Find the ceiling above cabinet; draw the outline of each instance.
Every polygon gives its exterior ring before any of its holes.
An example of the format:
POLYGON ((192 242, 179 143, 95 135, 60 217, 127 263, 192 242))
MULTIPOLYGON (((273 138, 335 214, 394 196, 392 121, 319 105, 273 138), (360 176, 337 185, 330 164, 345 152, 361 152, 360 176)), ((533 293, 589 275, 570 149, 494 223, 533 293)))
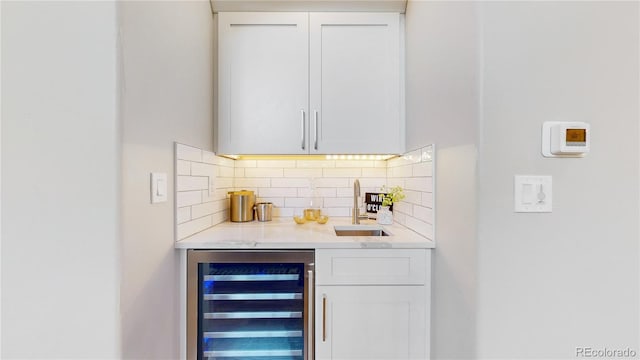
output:
POLYGON ((213 12, 233 12, 254 11, 277 12, 320 12, 324 11, 337 12, 390 12, 405 13, 407 4, 407 0, 351 0, 347 1, 337 0, 282 0, 278 1, 262 0, 256 0, 252 1, 244 0, 210 0, 211 5, 213 12))

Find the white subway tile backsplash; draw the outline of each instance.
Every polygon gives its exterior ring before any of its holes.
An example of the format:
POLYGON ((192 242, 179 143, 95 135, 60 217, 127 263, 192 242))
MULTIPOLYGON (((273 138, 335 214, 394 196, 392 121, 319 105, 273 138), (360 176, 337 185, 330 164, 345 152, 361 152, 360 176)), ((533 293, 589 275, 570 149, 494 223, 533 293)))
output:
POLYGON ((197 176, 177 176, 177 191, 184 191, 199 190, 208 189, 208 177, 197 176))
POLYGON ((430 146, 426 146, 421 149, 422 153, 421 154, 422 160, 423 162, 432 161, 433 159, 433 145, 428 145, 430 146))
POLYGON ((362 177, 362 169, 358 168, 327 168, 323 170, 323 177, 332 177, 334 178, 339 177, 362 177))
POLYGON ((295 168, 296 166, 296 161, 294 160, 257 160, 256 163, 256 167, 261 168, 295 168))
POLYGON ((362 171, 362 177, 365 178, 385 178, 386 176, 386 169, 382 168, 363 168, 362 171))
POLYGON ((405 226, 420 234, 421 235, 426 237, 433 240, 433 226, 423 221, 421 221, 407 215, 405 226))
POLYGON ((403 165, 391 168, 390 169, 391 173, 391 177, 409 177, 413 176, 412 165, 408 164, 409 165, 403 165))
POLYGON ((259 188, 258 192, 258 196, 263 197, 297 197, 297 189, 293 188, 259 188))
POLYGON ((404 201, 400 201, 393 204, 393 212, 399 212, 403 213, 407 215, 413 215, 413 205, 408 203, 404 201))
POLYGON ((176 163, 176 174, 179 175, 191 175, 191 162, 183 160, 177 160, 176 163))
MULTIPOLYGON (((221 197, 217 196, 218 191, 222 191, 220 190, 215 190, 210 196, 208 190, 202 190, 202 203, 204 203, 216 201, 224 199, 225 197, 221 197)), ((226 195, 226 191, 224 193, 226 197, 226 195)))
POLYGON ((336 161, 335 166, 337 168, 374 168, 375 166, 374 160, 339 160, 341 161, 336 161))
POLYGON ((212 226, 225 222, 229 219, 229 213, 228 208, 227 210, 219 212, 216 213, 211 216, 212 218, 212 226))
MULTIPOLYGON (((360 178, 359 180, 361 188, 372 188, 376 189, 373 191, 379 191, 382 186, 386 185, 387 182, 385 177, 382 177, 378 178, 360 178)), ((355 179, 350 179, 351 188, 355 179)))
POLYGON ((433 223, 433 210, 429 208, 417 205, 413 205, 413 217, 417 219, 425 222, 431 224, 433 223))
POLYGON ((203 200, 202 202, 208 202, 212 201, 219 200, 227 199, 228 191, 230 191, 230 189, 216 189, 212 195, 210 196, 204 196, 206 194, 203 194, 203 200))
POLYGON ((432 162, 423 162, 412 165, 413 171, 413 176, 416 177, 430 177, 433 175, 432 162))
POLYGON ((177 209, 176 214, 176 218, 177 224, 180 224, 185 222, 191 220, 191 208, 187 206, 188 207, 182 207, 177 209))
POLYGON ((294 209, 292 208, 274 208, 273 211, 273 216, 278 217, 292 217, 294 213, 294 209))
POLYGON ((218 163, 218 158, 215 154, 215 153, 203 150, 202 157, 202 162, 205 163, 213 165, 217 165, 218 163))
POLYGON ((333 187, 331 188, 346 187, 353 186, 353 182, 350 183, 348 178, 317 178, 314 182, 316 187, 320 188, 321 187, 333 187))
POLYGON ((218 176, 223 177, 234 177, 235 175, 235 169, 230 167, 220 166, 218 168, 218 176))
POLYGON ((236 189, 240 189, 253 188, 264 187, 266 188, 271 186, 271 182, 269 178, 236 178, 234 184, 236 189))
POLYGON ((331 168, 336 167, 336 162, 332 160, 297 160, 296 163, 296 168, 300 169, 305 168, 331 168))
POLYGON ((428 177, 418 177, 416 178, 409 178, 405 180, 405 188, 409 190, 413 190, 427 192, 433 192, 433 183, 432 178, 428 177))
POLYGON ((310 199, 308 198, 297 197, 293 197, 291 198, 284 198, 285 202, 284 207, 291 208, 307 208, 311 206, 310 203, 310 199))
POLYGON ((256 165, 257 161, 255 160, 236 160, 234 165, 235 165, 236 168, 254 168, 258 165, 256 165))
POLYGON ((434 205, 433 201, 434 197, 433 198, 433 193, 429 193, 423 192, 422 195, 422 200, 421 202, 423 206, 428 207, 433 209, 434 205))
POLYGON ((336 188, 317 188, 313 190, 309 188, 298 188, 298 196, 301 197, 336 197, 336 188))
POLYGON ((235 167, 235 160, 223 157, 217 157, 216 160, 218 165, 228 167, 235 167))
POLYGON ((215 177, 216 175, 216 166, 209 164, 193 162, 191 164, 191 175, 194 176, 200 176, 215 177))
MULTIPOLYGON (((336 188, 336 196, 338 197, 342 197, 353 196, 353 191, 354 191, 353 187, 342 187, 340 188, 336 188)), ((363 193, 365 192, 364 190, 363 193)))
POLYGON ((212 226, 213 226, 213 220, 212 216, 208 216, 190 221, 177 225, 177 239, 183 239, 194 234, 202 231, 212 226))
POLYGON ((406 214, 395 211, 394 210, 393 216, 394 222, 396 222, 402 225, 405 225, 406 223, 407 216, 406 214))
POLYGON ((406 203, 421 205, 422 203, 422 192, 418 191, 410 190, 404 190, 405 198, 405 199, 401 201, 406 202, 408 202, 406 203))
POLYGON ((202 191, 188 191, 186 192, 177 192, 176 197, 176 207, 182 207, 189 206, 195 204, 202 203, 202 191))
POLYGON ((185 160, 201 162, 202 160, 202 150, 198 148, 193 147, 177 143, 176 144, 175 150, 176 152, 176 158, 180 160, 185 160))
POLYGON ((421 150, 416 150, 406 153, 399 157, 388 160, 388 167, 394 167, 413 164, 421 161, 421 150))
POLYGON ((350 217, 353 204, 353 182, 359 178, 362 196, 367 192, 379 192, 383 186, 402 186, 407 198, 394 205, 394 220, 423 235, 433 238, 433 149, 430 145, 387 161, 371 160, 236 160, 217 156, 211 152, 176 143, 176 232, 179 240, 221 222, 228 221, 229 206, 228 191, 244 189, 253 191, 257 194, 256 202, 270 202, 274 204, 273 216, 292 216, 295 211, 312 206, 322 208, 324 213, 333 217, 350 217), (208 190, 209 178, 216 189, 211 195, 208 190))
POLYGON ((290 178, 288 177, 295 178, 321 178, 323 173, 321 168, 313 169, 315 168, 297 168, 295 169, 284 169, 284 176, 290 178))
POLYGON ((351 216, 351 209, 349 208, 344 207, 340 208, 324 207, 321 212, 331 217, 346 217, 351 216))
POLYGON ((176 235, 177 241, 187 237, 225 220, 228 218, 228 211, 229 203, 226 192, 232 188, 235 173, 233 160, 220 157, 211 152, 176 143, 175 148, 176 190, 176 206, 175 213, 176 235), (209 188, 214 189, 211 194, 209 188))
POLYGON ((332 208, 345 207, 353 207, 353 197, 344 197, 336 198, 338 197, 334 198, 324 198, 324 207, 332 208))
POLYGON ((207 215, 211 215, 215 212, 216 204, 213 202, 209 202, 205 203, 199 204, 191 206, 192 212, 192 217, 193 219, 197 219, 207 215))
POLYGON ((257 177, 261 178, 278 177, 284 177, 284 169, 274 168, 245 168, 245 177, 249 178, 253 178, 257 177))
POLYGON ((271 180, 271 187, 289 187, 304 188, 308 188, 311 183, 310 179, 306 178, 275 178, 271 180))
POLYGON ((216 189, 228 189, 233 188, 233 184, 234 178, 226 178, 218 177, 216 180, 215 185, 216 183, 216 189))

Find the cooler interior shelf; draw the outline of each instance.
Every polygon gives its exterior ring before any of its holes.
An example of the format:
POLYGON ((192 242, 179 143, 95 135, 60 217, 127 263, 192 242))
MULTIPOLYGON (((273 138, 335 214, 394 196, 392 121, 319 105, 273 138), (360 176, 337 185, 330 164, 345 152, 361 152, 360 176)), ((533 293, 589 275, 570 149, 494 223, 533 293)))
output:
POLYGON ((200 337, 202 346, 200 355, 203 359, 246 360, 303 360, 304 338, 304 263, 206 263, 200 265, 200 337))

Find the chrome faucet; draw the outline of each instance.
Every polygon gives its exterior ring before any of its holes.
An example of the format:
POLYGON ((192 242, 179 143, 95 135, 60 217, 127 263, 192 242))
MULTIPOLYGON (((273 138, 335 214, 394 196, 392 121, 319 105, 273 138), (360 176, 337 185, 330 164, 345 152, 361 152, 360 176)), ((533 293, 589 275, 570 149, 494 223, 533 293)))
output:
POLYGON ((360 191, 360 184, 358 179, 355 179, 354 184, 354 198, 353 205, 352 220, 352 224, 359 224, 361 219, 368 219, 368 216, 364 215, 362 217, 359 213, 358 197, 360 196, 361 189, 360 191))

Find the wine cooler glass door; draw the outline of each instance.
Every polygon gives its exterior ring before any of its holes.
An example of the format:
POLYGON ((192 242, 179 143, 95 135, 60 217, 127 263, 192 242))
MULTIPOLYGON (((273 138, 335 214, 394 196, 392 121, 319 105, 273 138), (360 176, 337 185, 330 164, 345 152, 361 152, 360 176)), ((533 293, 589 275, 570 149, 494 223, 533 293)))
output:
POLYGON ((256 252, 191 251, 189 255, 189 307, 196 307, 196 316, 187 317, 197 322, 188 324, 189 329, 195 328, 194 339, 188 339, 188 359, 210 360, 309 360, 313 341, 311 321, 313 296, 309 296, 312 286, 309 282, 312 275, 313 252, 286 251, 256 252), (196 278, 197 283, 193 287, 192 278, 196 278))

